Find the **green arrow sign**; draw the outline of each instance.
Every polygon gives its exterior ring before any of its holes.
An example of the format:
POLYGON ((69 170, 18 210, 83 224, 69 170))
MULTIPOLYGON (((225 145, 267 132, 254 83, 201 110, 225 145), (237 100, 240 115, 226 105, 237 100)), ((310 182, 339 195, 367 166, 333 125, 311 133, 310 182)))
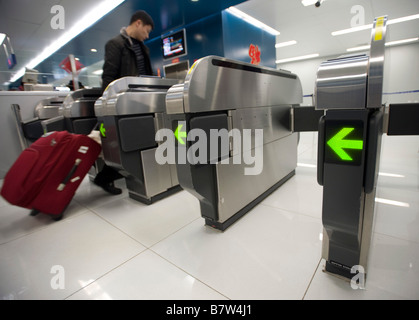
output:
POLYGON ((99 131, 100 131, 101 134, 105 139, 106 135, 106 128, 104 127, 104 123, 101 123, 99 131))
POLYGON ((185 141, 182 139, 187 137, 187 135, 186 131, 181 131, 183 126, 183 124, 179 124, 174 134, 177 140, 183 145, 185 144, 185 141))
POLYGON ((344 127, 340 131, 327 141, 327 143, 330 147, 342 160, 349 161, 353 161, 352 157, 350 157, 348 153, 342 149, 352 149, 363 150, 363 140, 345 140, 343 139, 356 128, 348 128, 344 127))

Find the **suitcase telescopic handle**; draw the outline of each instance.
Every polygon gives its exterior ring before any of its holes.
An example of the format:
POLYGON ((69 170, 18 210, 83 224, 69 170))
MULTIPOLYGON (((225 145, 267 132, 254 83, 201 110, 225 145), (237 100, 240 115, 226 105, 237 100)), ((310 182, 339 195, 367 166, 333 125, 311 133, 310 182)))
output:
POLYGON ((74 164, 71 170, 70 171, 64 179, 59 185, 57 188, 58 191, 62 191, 65 187, 69 180, 76 170, 78 166, 81 162, 83 160, 79 159, 76 159, 74 164))

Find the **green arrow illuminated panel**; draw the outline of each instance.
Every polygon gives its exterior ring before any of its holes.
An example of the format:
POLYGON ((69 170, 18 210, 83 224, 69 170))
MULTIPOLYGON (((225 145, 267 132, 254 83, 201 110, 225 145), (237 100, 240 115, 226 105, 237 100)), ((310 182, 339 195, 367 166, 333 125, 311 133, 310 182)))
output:
POLYGON ((185 144, 185 142, 187 135, 186 131, 182 131, 183 125, 184 124, 179 124, 177 128, 176 129, 174 134, 179 143, 183 145, 185 144))
POLYGON ((104 123, 101 123, 99 130, 103 138, 104 137, 105 139, 106 135, 106 128, 104 127, 104 123))
POLYGON ((340 121, 327 121, 326 125, 325 140, 326 145, 325 148, 325 162, 332 163, 355 165, 360 165, 362 162, 364 144, 363 135, 363 121, 357 121, 348 122, 340 121))

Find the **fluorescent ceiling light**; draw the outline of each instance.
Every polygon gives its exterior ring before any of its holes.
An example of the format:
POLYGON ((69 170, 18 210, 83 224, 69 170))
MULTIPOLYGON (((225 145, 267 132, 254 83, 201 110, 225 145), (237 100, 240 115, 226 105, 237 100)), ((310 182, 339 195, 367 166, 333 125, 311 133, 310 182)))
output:
POLYGON ((370 45, 365 45, 361 46, 349 48, 345 51, 349 52, 358 51, 364 50, 368 50, 370 49, 370 45))
POLYGON ((316 54, 312 54, 300 56, 284 59, 276 60, 277 65, 278 64, 287 62, 303 60, 308 59, 314 58, 319 56, 319 54, 317 52, 316 54))
POLYGON ((304 6, 308 6, 313 5, 319 0, 303 0, 301 1, 304 6))
POLYGON ((418 41, 419 39, 419 37, 415 37, 417 38, 412 38, 400 40, 388 42, 384 45, 388 46, 392 46, 396 45, 403 44, 411 42, 418 41))
MULTIPOLYGON (((419 37, 415 37, 417 38, 412 38, 394 41, 389 42, 385 43, 385 46, 392 46, 414 42, 419 40, 419 37)), ((361 46, 351 48, 349 48, 345 51, 351 52, 356 51, 368 50, 370 49, 370 45, 365 45, 361 46)))
POLYGON ((371 29, 372 28, 372 24, 368 24, 368 25, 359 26, 347 29, 331 32, 332 36, 335 36, 350 33, 365 30, 371 29))
POLYGON ((275 46, 277 48, 293 45, 297 44, 297 41, 293 40, 291 41, 284 42, 278 43, 276 43, 275 46))
MULTIPOLYGON (((372 28, 373 24, 369 24, 367 25, 359 26, 351 28, 332 32, 332 36, 335 36, 350 33, 359 31, 363 30, 367 30, 372 28)), ((395 24, 397 23, 404 22, 416 19, 419 19, 419 14, 414 14, 416 15, 407 16, 399 18, 388 20, 387 25, 395 24)))
POLYGON ((32 60, 24 67, 19 70, 11 79, 10 82, 14 82, 24 75, 25 67, 32 69, 42 62, 66 44, 82 32, 91 26, 123 2, 126 0, 104 0, 97 4, 94 8, 75 23, 73 27, 66 32, 60 37, 47 47, 37 56, 32 60))
POLYGON ((2 44, 6 37, 6 34, 2 33, 0 33, 0 46, 2 44))
POLYGON ((414 14, 416 15, 412 15, 399 18, 389 20, 388 23, 388 25, 394 24, 402 22, 411 21, 409 20, 419 19, 419 14, 414 14))
POLYGON ((272 28, 260 21, 234 7, 229 7, 226 11, 247 22, 276 36, 280 34, 280 32, 272 28))

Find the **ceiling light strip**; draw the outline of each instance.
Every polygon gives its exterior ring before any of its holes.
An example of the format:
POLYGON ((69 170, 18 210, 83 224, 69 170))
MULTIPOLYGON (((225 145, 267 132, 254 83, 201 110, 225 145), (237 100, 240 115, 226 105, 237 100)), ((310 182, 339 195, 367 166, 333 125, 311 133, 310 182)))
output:
POLYGON ((277 48, 289 46, 297 44, 297 41, 293 40, 291 41, 289 41, 278 43, 275 44, 275 48, 277 48))
MULTIPOLYGON (((401 39, 403 40, 392 41, 385 43, 385 46, 394 46, 408 43, 418 41, 419 39, 419 37, 415 37, 417 38, 401 39)), ((351 52, 356 51, 368 50, 370 49, 370 45, 364 45, 362 46, 361 46, 349 48, 345 51, 351 52)))
POLYGON ((267 25, 251 16, 238 9, 234 7, 229 7, 226 11, 243 20, 261 29, 262 29, 275 36, 280 34, 280 32, 267 25))
POLYGON ((279 64, 287 62, 297 61, 309 59, 314 58, 319 56, 319 54, 317 53, 313 54, 312 54, 300 56, 289 58, 284 59, 276 60, 276 63, 279 64))
POLYGON ((59 38, 50 45, 44 49, 41 53, 32 60, 24 67, 19 70, 10 80, 10 82, 14 82, 24 75, 25 68, 29 68, 32 69, 42 62, 66 44, 82 32, 91 26, 123 2, 126 0, 104 0, 96 6, 82 18, 74 24, 72 28, 66 32, 59 38))
MULTIPOLYGON (((332 32, 332 36, 335 36, 354 32, 371 29, 373 25, 372 24, 368 24, 368 25, 359 26, 351 28, 332 32)), ((412 15, 394 19, 388 20, 387 25, 395 24, 397 23, 409 21, 416 19, 419 19, 419 14, 414 14, 416 15, 412 15)))

